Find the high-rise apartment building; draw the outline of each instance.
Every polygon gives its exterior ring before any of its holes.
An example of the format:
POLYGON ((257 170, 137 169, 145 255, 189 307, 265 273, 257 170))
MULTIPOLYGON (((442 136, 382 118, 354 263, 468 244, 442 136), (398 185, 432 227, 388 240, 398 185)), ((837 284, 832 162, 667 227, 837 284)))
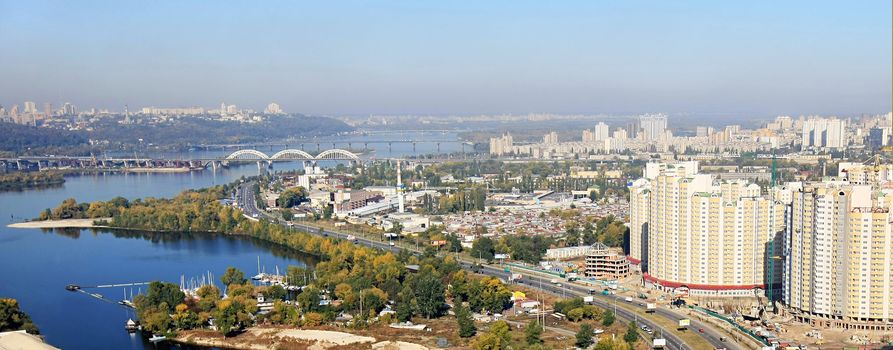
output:
POLYGON ((552 131, 544 135, 543 139, 543 143, 548 144, 555 144, 559 143, 558 139, 558 135, 557 132, 552 131))
POLYGON ((846 120, 834 118, 811 118, 804 121, 802 126, 801 143, 803 149, 811 147, 842 148, 847 145, 846 130, 846 120))
POLYGON ((265 114, 282 114, 283 112, 281 108, 278 104, 274 102, 267 105, 265 109, 265 114))
POLYGON ((28 101, 24 102, 24 113, 26 114, 30 114, 37 113, 38 111, 36 105, 36 103, 31 101, 28 101))
POLYGON ((593 131, 593 135, 594 141, 602 141, 608 139, 610 136, 610 129, 608 125, 603 122, 599 122, 595 127, 593 131))
POLYGON ((821 182, 805 183, 788 183, 778 191, 783 191, 787 209, 784 259, 784 302, 797 320, 821 327, 833 327, 863 330, 893 330, 893 216, 890 211, 893 200, 893 190, 883 187, 853 183, 843 178, 828 178, 821 182))
POLYGON ((639 124, 645 140, 660 140, 664 138, 666 134, 667 124, 667 117, 663 114, 647 114, 639 117, 639 124))
POLYGON ((760 187, 742 180, 718 181, 710 174, 699 174, 697 162, 651 163, 646 166, 644 177, 633 182, 630 187, 630 261, 639 262, 646 279, 663 290, 686 291, 693 295, 722 297, 753 295, 754 289, 763 290, 771 283, 779 289, 781 265, 775 266, 771 274, 766 268, 766 254, 777 247, 780 253, 780 240, 784 227, 783 206, 761 194, 760 187), (775 272, 779 280, 771 281, 775 272))
POLYGON ((512 153, 513 139, 510 133, 506 133, 499 137, 494 138, 490 138, 489 144, 490 148, 490 154, 498 156, 512 153))

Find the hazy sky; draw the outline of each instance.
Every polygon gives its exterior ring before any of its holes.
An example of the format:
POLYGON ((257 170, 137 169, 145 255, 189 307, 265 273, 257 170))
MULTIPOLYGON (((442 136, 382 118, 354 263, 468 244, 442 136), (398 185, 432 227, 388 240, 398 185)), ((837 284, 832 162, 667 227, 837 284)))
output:
POLYGON ((743 115, 884 112, 891 110, 891 1, 560 1, 322 1, 301 3, 265 1, 0 1, 0 103, 7 107, 28 100, 58 104, 68 100, 83 108, 95 106, 119 110, 123 106, 216 106, 223 102, 259 109, 274 100, 288 111, 321 114, 437 114, 554 112, 559 113, 632 113, 650 111, 743 115))

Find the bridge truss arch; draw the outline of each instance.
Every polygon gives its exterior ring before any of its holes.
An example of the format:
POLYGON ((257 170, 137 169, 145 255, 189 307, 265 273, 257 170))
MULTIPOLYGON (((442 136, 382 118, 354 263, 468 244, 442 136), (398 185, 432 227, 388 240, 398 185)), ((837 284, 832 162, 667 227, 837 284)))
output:
POLYGON ((227 160, 268 160, 271 158, 264 153, 256 150, 249 149, 244 150, 239 150, 234 152, 225 158, 227 160))
POLYGON ((322 152, 315 157, 316 160, 343 160, 358 161, 360 157, 349 151, 341 149, 331 149, 322 152))
POLYGON ((269 158, 271 160, 315 160, 315 157, 306 152, 302 150, 296 149, 286 149, 276 153, 269 158))

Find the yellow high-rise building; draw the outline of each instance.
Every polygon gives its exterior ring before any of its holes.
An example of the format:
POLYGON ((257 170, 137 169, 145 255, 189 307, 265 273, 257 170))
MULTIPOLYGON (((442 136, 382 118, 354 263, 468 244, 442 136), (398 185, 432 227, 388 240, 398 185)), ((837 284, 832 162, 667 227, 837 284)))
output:
POLYGON ((742 181, 717 181, 711 174, 699 174, 697 161, 676 163, 653 163, 646 166, 644 178, 634 181, 630 187, 630 260, 640 266, 646 279, 658 288, 702 296, 752 296, 755 292, 760 293, 772 282, 778 288, 781 281, 781 262, 774 267, 773 273, 768 273, 767 261, 774 252, 781 253, 781 234, 784 230, 784 205, 763 195, 759 186, 742 181))
POLYGON ((893 190, 871 185, 850 182, 845 178, 809 183, 790 183, 779 190, 790 197, 785 247, 784 302, 796 319, 816 326, 871 330, 893 330, 893 230, 893 216, 890 211, 893 190))

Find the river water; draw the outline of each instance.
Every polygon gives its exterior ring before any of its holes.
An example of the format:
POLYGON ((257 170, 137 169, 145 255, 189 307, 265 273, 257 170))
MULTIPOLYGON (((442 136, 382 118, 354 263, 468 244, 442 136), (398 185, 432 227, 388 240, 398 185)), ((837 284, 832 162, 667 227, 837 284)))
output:
MULTIPOLYGON (((6 224, 34 217, 44 208, 57 206, 65 198, 75 198, 80 202, 107 200, 119 195, 131 199, 147 197, 171 197, 183 190, 207 187, 231 182, 242 176, 256 175, 259 171, 254 164, 222 169, 188 173, 114 174, 93 174, 67 177, 64 185, 54 188, 0 193, 0 296, 18 299, 23 310, 30 315, 50 344, 65 349, 145 349, 168 348, 164 344, 154 345, 138 336, 129 335, 123 328, 126 320, 134 317, 133 311, 116 304, 100 300, 83 293, 66 291, 64 287, 69 284, 89 286, 158 280, 180 283, 181 277, 197 279, 209 272, 213 274, 216 284, 227 267, 234 266, 249 275, 256 274, 258 262, 269 272, 291 265, 303 266, 313 263, 312 257, 252 239, 208 234, 161 234, 83 230, 61 230, 49 231, 7 228, 6 224)), ((131 289, 119 287, 89 289, 113 301, 121 300, 131 289)), ((412 154, 412 144, 393 144, 393 150, 386 156, 402 156, 412 154)), ((301 163, 276 163, 275 170, 299 169, 301 163)), ((416 152, 434 153, 436 146, 419 144, 416 152)), ((461 147, 458 143, 441 145, 441 151, 450 152, 461 147)), ((432 137, 423 135, 407 135, 411 137, 432 137)), ((381 139, 382 135, 374 135, 371 139, 381 139)), ((133 293, 141 291, 135 286, 133 293)))

